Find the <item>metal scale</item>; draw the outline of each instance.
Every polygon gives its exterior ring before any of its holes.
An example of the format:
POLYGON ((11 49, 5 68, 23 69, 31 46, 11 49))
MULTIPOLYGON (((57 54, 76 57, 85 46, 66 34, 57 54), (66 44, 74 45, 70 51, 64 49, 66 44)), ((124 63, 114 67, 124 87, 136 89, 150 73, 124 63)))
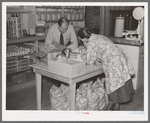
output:
POLYGON ((143 40, 142 40, 144 37, 144 8, 140 7, 138 7, 134 9, 133 12, 133 16, 137 21, 138 19, 138 25, 136 30, 123 30, 125 31, 121 34, 124 35, 125 35, 125 39, 135 41, 142 43, 143 43, 143 40))

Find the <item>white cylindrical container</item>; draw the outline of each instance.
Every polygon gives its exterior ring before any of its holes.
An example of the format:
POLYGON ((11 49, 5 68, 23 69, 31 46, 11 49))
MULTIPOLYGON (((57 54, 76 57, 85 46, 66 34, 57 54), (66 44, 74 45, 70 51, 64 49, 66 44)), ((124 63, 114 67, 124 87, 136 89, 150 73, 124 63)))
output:
POLYGON ((122 35, 124 28, 124 17, 116 17, 115 28, 114 36, 117 37, 122 37, 124 35, 122 35))

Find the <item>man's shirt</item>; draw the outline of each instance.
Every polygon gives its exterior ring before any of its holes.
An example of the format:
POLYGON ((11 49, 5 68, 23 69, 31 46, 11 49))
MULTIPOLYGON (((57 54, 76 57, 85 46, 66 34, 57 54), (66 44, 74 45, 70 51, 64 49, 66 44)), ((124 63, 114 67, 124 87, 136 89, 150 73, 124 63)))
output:
MULTIPOLYGON (((60 44, 60 34, 61 34, 58 28, 59 25, 57 24, 52 25, 50 28, 49 28, 45 42, 46 45, 54 44, 57 43, 55 44, 60 44)), ((66 46, 69 48, 74 49, 78 47, 78 43, 76 34, 74 29, 72 25, 69 24, 67 31, 63 34, 64 41, 64 45, 67 45, 70 40, 71 44, 72 45, 66 46)))

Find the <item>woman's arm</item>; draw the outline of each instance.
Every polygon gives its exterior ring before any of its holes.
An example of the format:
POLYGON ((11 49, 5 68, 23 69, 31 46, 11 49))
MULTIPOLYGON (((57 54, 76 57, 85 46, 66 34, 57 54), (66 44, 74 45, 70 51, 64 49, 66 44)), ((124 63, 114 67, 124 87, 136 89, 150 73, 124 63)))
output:
POLYGON ((95 62, 97 58, 97 57, 96 54, 97 56, 95 49, 94 51, 94 47, 96 47, 96 44, 94 43, 88 43, 87 46, 87 64, 93 65, 95 62))
POLYGON ((71 37, 70 36, 71 40, 70 39, 71 43, 69 46, 66 47, 69 48, 72 50, 78 47, 78 42, 76 34, 74 29, 72 25, 70 25, 69 29, 71 37))

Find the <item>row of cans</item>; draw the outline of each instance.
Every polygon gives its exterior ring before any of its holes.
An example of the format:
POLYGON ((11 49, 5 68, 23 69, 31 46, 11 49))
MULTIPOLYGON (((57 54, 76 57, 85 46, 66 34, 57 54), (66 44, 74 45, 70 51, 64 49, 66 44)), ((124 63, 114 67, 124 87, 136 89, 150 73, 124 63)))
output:
POLYGON ((10 52, 8 49, 6 56, 9 57, 21 55, 32 53, 34 53, 36 51, 35 47, 31 45, 30 47, 30 45, 22 44, 17 44, 19 45, 15 45, 13 51, 12 48, 10 52))
POLYGON ((79 9, 67 8, 69 9, 64 9, 64 13, 62 10, 62 9, 46 8, 42 7, 44 8, 36 8, 36 20, 39 21, 57 21, 60 19, 58 18, 65 17, 69 20, 80 20, 84 19, 85 9, 77 8, 79 9))
POLYGON ((7 38, 18 38, 23 35, 23 23, 21 18, 19 17, 8 17, 7 20, 7 38))
POLYGON ((65 17, 69 20, 83 20, 84 18, 84 13, 83 12, 81 13, 65 12, 64 15, 60 12, 56 12, 52 13, 36 13, 36 20, 39 21, 58 21, 61 17, 65 17))

